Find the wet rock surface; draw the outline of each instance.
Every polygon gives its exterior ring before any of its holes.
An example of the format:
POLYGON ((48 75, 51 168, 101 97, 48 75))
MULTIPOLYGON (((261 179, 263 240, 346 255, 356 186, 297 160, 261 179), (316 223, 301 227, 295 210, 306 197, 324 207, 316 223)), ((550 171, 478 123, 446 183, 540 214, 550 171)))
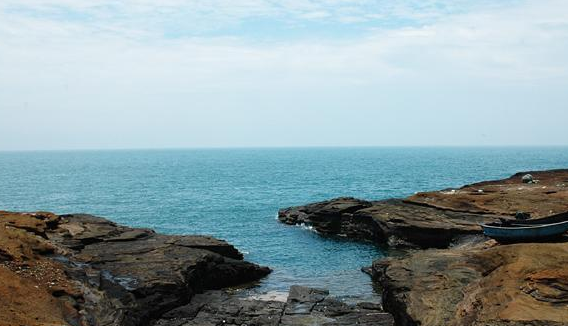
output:
POLYGON ((254 300, 230 295, 223 291, 210 291, 203 294, 196 295, 189 304, 170 311, 153 325, 158 326, 193 326, 234 325, 245 326, 298 326, 319 325, 336 326, 343 325, 394 326, 394 321, 390 314, 382 312, 380 305, 372 303, 360 303, 356 305, 349 305, 329 296, 328 291, 297 286, 293 286, 290 290, 287 302, 254 300))
POLYGON ((0 297, 0 309, 3 325, 147 325, 167 311, 187 303, 196 294, 209 289, 215 289, 255 281, 268 274, 270 270, 242 260, 242 254, 231 245, 223 241, 203 236, 172 236, 158 234, 151 230, 125 227, 102 218, 82 214, 57 216, 49 213, 28 214, 0 212, 0 297))
POLYGON ((349 197, 343 197, 332 200, 284 209, 281 209, 278 214, 278 219, 285 224, 293 225, 304 224, 313 226, 319 232, 323 234, 343 234, 351 238, 372 239, 375 237, 372 230, 365 230, 364 225, 364 221, 358 221, 357 225, 352 225, 349 221, 353 214, 359 210, 373 206, 371 202, 349 197))

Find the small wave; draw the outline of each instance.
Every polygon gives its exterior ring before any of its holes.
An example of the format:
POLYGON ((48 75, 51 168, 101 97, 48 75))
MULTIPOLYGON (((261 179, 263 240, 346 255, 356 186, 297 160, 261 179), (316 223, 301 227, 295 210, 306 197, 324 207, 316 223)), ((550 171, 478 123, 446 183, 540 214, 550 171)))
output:
POLYGON ((318 232, 312 225, 308 225, 304 223, 299 224, 299 228, 300 226, 301 228, 317 234, 318 232))

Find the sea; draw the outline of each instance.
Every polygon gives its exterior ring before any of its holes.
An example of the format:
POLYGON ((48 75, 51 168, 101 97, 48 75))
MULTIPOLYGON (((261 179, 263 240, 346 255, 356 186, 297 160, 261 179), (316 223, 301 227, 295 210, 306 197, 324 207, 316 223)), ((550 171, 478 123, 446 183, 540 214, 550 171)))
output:
POLYGON ((256 293, 284 293, 293 284, 329 289, 332 294, 344 298, 376 299, 380 291, 360 269, 391 253, 385 249, 370 243, 360 243, 340 238, 320 236, 308 227, 282 225, 277 219, 277 209, 344 196, 373 200, 408 196, 420 191, 445 189, 483 180, 505 178, 518 171, 563 168, 568 168, 568 147, 402 147, 364 147, 358 148, 272 148, 216 149, 124 150, 45 151, 0 152, 0 210, 21 211, 51 211, 59 214, 83 212, 108 218, 119 223, 134 227, 148 227, 167 234, 204 234, 227 240, 245 254, 245 259, 272 268, 273 274, 245 290, 256 293))

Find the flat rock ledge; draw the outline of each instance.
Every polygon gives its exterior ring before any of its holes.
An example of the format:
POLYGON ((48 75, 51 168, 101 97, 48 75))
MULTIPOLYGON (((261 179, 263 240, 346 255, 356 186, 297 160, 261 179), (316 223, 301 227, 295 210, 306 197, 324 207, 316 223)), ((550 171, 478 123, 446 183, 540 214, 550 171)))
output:
POLYGON ((49 213, 14 213, 0 211, 0 324, 4 326, 19 325, 128 326, 148 325, 168 311, 186 304, 196 295, 204 291, 242 284, 255 281, 270 273, 270 269, 244 261, 241 253, 227 242, 204 236, 182 236, 158 234, 149 229, 129 228, 95 216, 80 214, 59 216, 49 213))
POLYGON ((393 314, 396 320, 396 325, 407 326, 415 325, 432 326, 549 326, 568 325, 568 242, 552 243, 524 243, 508 245, 499 245, 493 240, 468 243, 445 250, 433 249, 414 252, 404 258, 394 258, 374 262, 372 272, 374 279, 380 283, 383 289, 383 302, 385 309, 393 314))
POLYGON ((172 310, 165 314, 156 322, 154 326, 215 326, 219 325, 246 326, 312 326, 316 325, 327 326, 351 326, 355 325, 368 326, 394 326, 394 321, 392 315, 383 312, 379 304, 362 302, 355 305, 349 305, 329 296, 328 291, 297 286, 292 286, 286 302, 257 300, 232 296, 223 291, 212 291, 196 295, 189 304, 172 310))
POLYGON ((501 216, 489 214, 480 214, 462 213, 409 203, 402 200, 394 199, 371 202, 349 197, 343 197, 312 204, 284 209, 279 211, 278 217, 281 222, 291 225, 306 225, 311 226, 319 233, 325 235, 336 235, 352 239, 368 241, 398 247, 443 248, 448 246, 454 240, 465 235, 481 234, 480 222, 490 222, 498 220, 501 216))
POLYGON ((409 248, 404 255, 375 261, 370 269, 365 269, 382 288, 384 310, 393 314, 396 326, 551 326, 568 325, 568 236, 551 243, 538 243, 500 244, 483 236, 479 223, 494 221, 501 218, 512 219, 518 212, 537 218, 568 211, 568 170, 520 172, 506 179, 482 182, 455 189, 419 193, 403 200, 366 201, 353 198, 339 198, 328 201, 280 210, 278 217, 281 222, 292 225, 303 224, 310 226, 323 235, 337 235, 359 240, 372 241, 378 244, 409 248), (522 178, 529 173, 533 178, 522 178))
POLYGON ((305 225, 313 227, 321 235, 336 235, 352 239, 370 241, 381 244, 393 246, 428 248, 445 248, 460 237, 483 233, 479 223, 496 221, 501 218, 512 219, 520 210, 534 218, 568 211, 568 170, 542 171, 520 172, 506 179, 482 182, 455 189, 419 193, 405 199, 393 199, 378 201, 367 201, 349 197, 344 197, 311 204, 281 209, 278 214, 278 219, 283 223, 291 225, 305 225), (531 174, 535 181, 529 184, 523 182, 522 177, 527 174, 531 174))

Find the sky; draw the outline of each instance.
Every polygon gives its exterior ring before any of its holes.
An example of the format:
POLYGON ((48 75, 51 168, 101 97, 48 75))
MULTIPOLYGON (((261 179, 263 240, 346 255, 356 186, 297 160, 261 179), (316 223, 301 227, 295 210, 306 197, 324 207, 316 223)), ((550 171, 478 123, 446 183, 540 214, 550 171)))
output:
POLYGON ((0 150, 232 147, 347 146, 409 146, 568 145, 568 0, 555 0, 171 0, 0 0, 0 150))

